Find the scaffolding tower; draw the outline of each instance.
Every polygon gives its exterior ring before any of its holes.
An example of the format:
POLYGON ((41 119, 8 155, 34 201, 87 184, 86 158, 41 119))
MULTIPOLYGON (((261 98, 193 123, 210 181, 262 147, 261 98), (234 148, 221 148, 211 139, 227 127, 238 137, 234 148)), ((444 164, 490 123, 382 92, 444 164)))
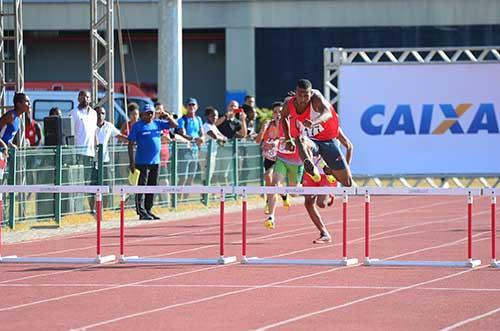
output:
MULTIPOLYGON (((15 89, 16 92, 22 92, 24 89, 24 61, 23 38, 22 4, 22 0, 15 0, 9 1, 9 6, 4 6, 4 1, 0 0, 0 109, 2 116, 7 106, 5 98, 5 92, 7 88, 15 89), (14 73, 14 77, 7 77, 6 69, 14 73), (8 43, 13 46, 13 53, 8 52, 8 43), (6 33, 9 29, 13 33, 6 33)), ((21 121, 22 128, 24 128, 24 121, 21 121)))
POLYGON ((108 109, 108 116, 107 120, 114 124, 114 17, 113 0, 91 0, 90 13, 91 23, 90 21, 91 59, 91 102, 93 107, 106 105, 108 109), (105 91, 104 96, 99 100, 99 89, 100 87, 105 91))

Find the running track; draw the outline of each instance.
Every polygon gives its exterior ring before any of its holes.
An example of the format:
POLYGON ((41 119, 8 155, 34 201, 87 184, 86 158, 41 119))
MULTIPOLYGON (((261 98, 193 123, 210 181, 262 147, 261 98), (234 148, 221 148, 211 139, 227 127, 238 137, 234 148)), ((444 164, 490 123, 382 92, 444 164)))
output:
MULTIPOLYGON (((257 330, 310 330, 315 329, 338 330, 454 330, 498 330, 500 326, 500 271, 487 267, 490 257, 489 208, 487 198, 476 199, 474 206, 474 257, 482 260, 484 265, 475 269, 398 267, 381 267, 255 266, 235 264, 223 266, 151 265, 132 265, 112 264, 96 266, 17 265, 0 264, 0 330, 257 330)), ((466 197, 372 197, 372 234, 371 257, 424 260, 464 260, 466 255, 466 197)), ((321 212, 335 238, 331 245, 311 245, 317 234, 302 206, 293 206, 289 212, 279 210, 276 229, 271 232, 262 226, 263 215, 261 209, 250 210, 248 217, 248 256, 291 258, 339 259, 341 253, 340 240, 340 203, 321 212)), ((127 229, 126 254, 153 257, 216 257, 218 252, 218 215, 207 218, 148 224, 127 229)), ((3 255, 15 254, 25 256, 94 256, 94 233, 85 234, 7 245, 3 249, 3 255)), ((363 199, 351 198, 349 204, 349 235, 348 256, 363 260, 363 199)), ((226 215, 226 256, 240 256, 241 224, 239 213, 226 215)), ((118 254, 118 229, 104 231, 103 255, 118 254)))

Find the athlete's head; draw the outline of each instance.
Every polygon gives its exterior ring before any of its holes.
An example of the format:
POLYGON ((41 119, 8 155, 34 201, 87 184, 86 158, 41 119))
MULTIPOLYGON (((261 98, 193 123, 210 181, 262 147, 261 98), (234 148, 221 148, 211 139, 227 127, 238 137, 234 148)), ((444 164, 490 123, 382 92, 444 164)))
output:
POLYGON ((310 100, 312 96, 312 84, 309 80, 305 79, 300 79, 297 83, 295 92, 296 98, 297 103, 300 105, 306 105, 310 100))
POLYGON ((271 107, 272 111, 272 119, 274 120, 278 120, 280 117, 283 104, 282 102, 278 101, 277 101, 273 103, 271 107))

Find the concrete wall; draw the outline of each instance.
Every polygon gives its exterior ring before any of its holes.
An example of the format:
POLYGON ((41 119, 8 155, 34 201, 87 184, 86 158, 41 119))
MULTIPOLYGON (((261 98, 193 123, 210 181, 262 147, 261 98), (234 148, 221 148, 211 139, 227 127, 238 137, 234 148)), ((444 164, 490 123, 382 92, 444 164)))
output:
MULTIPOLYGON (((447 25, 500 24, 500 1, 496 0, 203 0, 183 0, 183 23, 185 28, 223 28, 252 27, 324 27, 365 26, 402 26, 447 25)), ((31 30, 53 30, 62 28, 77 30, 88 29, 90 8, 88 0, 56 0, 46 1, 24 0, 24 20, 25 28, 31 30)), ((122 13, 124 28, 135 29, 153 29, 158 27, 157 0, 121 0, 122 13)))

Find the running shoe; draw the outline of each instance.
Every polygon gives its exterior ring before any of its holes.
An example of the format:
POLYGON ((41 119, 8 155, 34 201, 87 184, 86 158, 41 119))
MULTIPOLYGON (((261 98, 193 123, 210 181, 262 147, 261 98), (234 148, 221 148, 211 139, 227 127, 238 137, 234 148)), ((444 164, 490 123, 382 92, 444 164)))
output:
POLYGON ((304 169, 306 173, 310 176, 315 183, 319 183, 321 181, 321 177, 318 169, 311 160, 307 159, 304 162, 304 169))
POLYGON ((312 242, 315 244, 322 244, 331 243, 332 241, 331 236, 328 234, 321 234, 319 238, 316 239, 312 242))
POLYGON ((283 207, 287 209, 289 209, 291 207, 291 203, 290 196, 289 194, 286 194, 285 198, 283 200, 283 207))
POLYGON ((324 171, 327 181, 332 184, 333 184, 337 181, 334 175, 330 174, 326 174, 326 172, 324 170, 326 167, 327 169, 327 165, 326 163, 322 158, 319 163, 319 166, 323 169, 323 173, 324 171))
POLYGON ((273 218, 273 216, 269 216, 265 222, 264 223, 264 224, 266 228, 271 230, 275 228, 274 216, 273 218))

